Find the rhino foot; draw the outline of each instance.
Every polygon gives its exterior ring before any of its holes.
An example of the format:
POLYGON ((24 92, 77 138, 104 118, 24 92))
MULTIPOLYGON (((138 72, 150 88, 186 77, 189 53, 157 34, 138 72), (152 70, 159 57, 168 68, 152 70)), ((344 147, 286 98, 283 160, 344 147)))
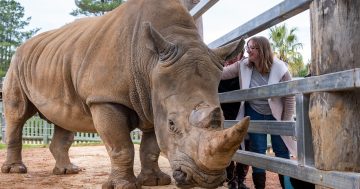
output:
POLYGON ((57 175, 70 174, 76 174, 80 172, 82 170, 79 167, 73 164, 70 164, 70 165, 62 167, 55 166, 53 170, 53 174, 57 175))
POLYGON ((1 172, 4 173, 27 173, 27 169, 25 165, 23 163, 19 163, 5 164, 5 162, 1 168, 1 172))
POLYGON ((138 182, 145 186, 154 186, 169 185, 171 182, 171 177, 168 175, 160 171, 158 172, 147 173, 142 172, 139 174, 137 178, 138 182))
POLYGON ((109 181, 105 183, 102 185, 102 189, 141 189, 141 185, 124 180, 119 180, 121 181, 109 181))

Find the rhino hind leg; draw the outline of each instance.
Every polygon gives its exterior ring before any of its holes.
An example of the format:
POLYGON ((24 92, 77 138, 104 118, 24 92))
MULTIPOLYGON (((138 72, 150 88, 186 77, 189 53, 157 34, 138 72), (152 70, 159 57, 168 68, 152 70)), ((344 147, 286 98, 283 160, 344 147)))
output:
POLYGON ((74 133, 55 125, 55 129, 51 144, 50 145, 50 150, 52 154, 56 161, 56 162, 55 166, 53 170, 53 174, 59 175, 64 174, 75 174, 79 172, 80 168, 70 162, 69 153, 69 149, 74 140, 74 133))
POLYGON ((3 88, 4 90, 3 94, 5 118, 6 122, 6 132, 7 154, 6 159, 1 168, 1 173, 26 173, 27 169, 22 160, 21 152, 22 148, 22 129, 27 119, 34 115, 37 111, 33 104, 31 103, 22 89, 20 84, 14 72, 11 72, 11 67, 7 76, 7 79, 3 88))
POLYGON ((134 161, 134 146, 130 137, 130 130, 132 122, 130 117, 135 116, 132 111, 123 105, 110 103, 94 103, 90 108, 95 128, 96 129, 105 145, 107 151, 110 157, 111 163, 111 172, 107 181, 103 184, 102 189, 107 188, 136 189, 141 187, 136 181, 133 169, 134 161))
POLYGON ((20 122, 15 122, 12 120, 8 118, 7 120, 6 118, 7 123, 6 130, 7 150, 7 154, 6 159, 1 168, 1 172, 4 173, 27 173, 27 168, 23 162, 22 161, 21 151, 22 149, 22 132, 23 124, 24 124, 26 120, 24 120, 20 122))
POLYGON ((161 171, 158 164, 158 160, 160 152, 160 150, 157 143, 156 138, 154 131, 150 131, 152 132, 144 132, 142 136, 142 139, 140 149, 141 171, 137 178, 138 182, 145 186, 152 186, 167 185, 171 183, 171 177, 161 171))

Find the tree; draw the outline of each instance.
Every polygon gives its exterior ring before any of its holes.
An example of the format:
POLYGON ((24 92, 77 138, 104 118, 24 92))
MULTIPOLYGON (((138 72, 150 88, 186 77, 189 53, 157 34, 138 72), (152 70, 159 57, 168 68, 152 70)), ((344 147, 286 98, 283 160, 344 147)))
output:
POLYGON ((4 76, 9 66, 11 58, 14 53, 16 48, 23 42, 27 39, 34 35, 39 29, 38 28, 30 30, 24 30, 25 26, 29 24, 31 17, 25 18, 24 20, 24 7, 19 3, 14 0, 0 0, 0 33, 0 77, 4 76))
POLYGON ((114 9, 124 2, 123 1, 123 0, 79 0, 75 0, 75 5, 80 8, 73 10, 70 14, 70 15, 75 16, 83 15, 88 16, 99 16, 104 14, 114 9))
POLYGON ((305 76, 299 74, 307 73, 306 68, 303 62, 303 58, 301 54, 301 53, 297 51, 302 48, 302 43, 298 43, 298 41, 297 37, 295 33, 297 29, 298 28, 291 28, 289 31, 284 23, 283 25, 279 26, 275 26, 272 28, 270 28, 270 42, 273 50, 276 55, 281 60, 288 63, 290 68, 290 72, 295 76, 305 76))

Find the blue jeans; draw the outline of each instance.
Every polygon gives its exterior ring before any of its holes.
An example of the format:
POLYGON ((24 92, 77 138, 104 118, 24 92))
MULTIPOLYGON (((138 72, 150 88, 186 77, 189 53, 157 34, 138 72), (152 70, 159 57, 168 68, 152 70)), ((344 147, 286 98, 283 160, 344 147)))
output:
MULTIPOLYGON (((249 133, 250 143, 249 151, 258 153, 262 154, 266 154, 267 144, 267 134, 266 134, 249 133)), ((272 147, 276 157, 287 158, 285 159, 290 159, 289 152, 287 148, 280 135, 271 135, 271 141, 272 147)), ((277 120, 271 115, 264 115, 260 114, 251 108, 249 104, 245 102, 245 116, 250 116, 251 120, 277 120)), ((255 167, 252 167, 253 171, 253 173, 264 173, 265 171, 264 169, 260 169, 255 167)))

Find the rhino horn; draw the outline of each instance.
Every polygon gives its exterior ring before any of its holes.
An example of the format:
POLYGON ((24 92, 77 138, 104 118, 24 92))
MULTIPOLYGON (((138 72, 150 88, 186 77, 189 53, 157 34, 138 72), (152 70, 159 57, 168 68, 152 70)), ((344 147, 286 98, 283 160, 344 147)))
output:
POLYGON ((249 126, 250 119, 249 117, 245 117, 235 125, 227 129, 219 131, 213 132, 209 132, 208 136, 201 139, 201 149, 199 149, 199 159, 202 164, 207 168, 211 170, 220 170, 226 168, 232 157, 236 151, 238 149, 246 134, 249 126))
POLYGON ((156 29, 152 27, 150 23, 147 22, 144 24, 147 31, 150 35, 156 50, 159 55, 161 61, 165 61, 170 58, 175 54, 177 50, 175 45, 172 43, 166 40, 156 29))

